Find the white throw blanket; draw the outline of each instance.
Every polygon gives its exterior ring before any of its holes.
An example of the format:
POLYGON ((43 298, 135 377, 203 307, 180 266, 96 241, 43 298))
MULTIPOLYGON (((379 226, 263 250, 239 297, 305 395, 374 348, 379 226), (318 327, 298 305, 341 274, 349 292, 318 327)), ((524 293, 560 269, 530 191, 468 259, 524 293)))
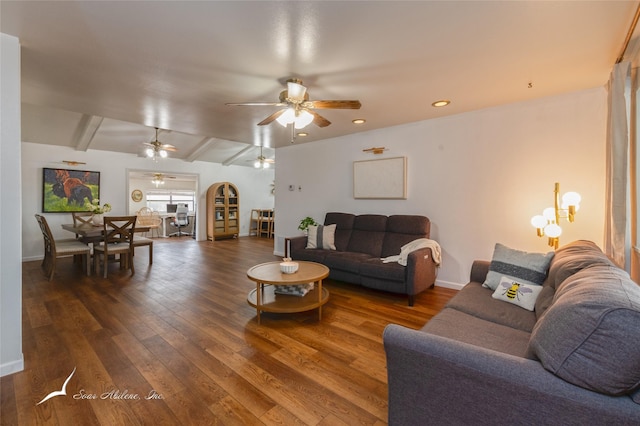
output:
POLYGON ((432 253, 433 259, 436 265, 440 267, 441 259, 441 250, 439 245, 436 241, 424 238, 420 238, 410 242, 401 247, 401 251, 399 255, 395 255, 380 259, 385 263, 396 262, 406 267, 409 253, 422 248, 430 248, 432 253))

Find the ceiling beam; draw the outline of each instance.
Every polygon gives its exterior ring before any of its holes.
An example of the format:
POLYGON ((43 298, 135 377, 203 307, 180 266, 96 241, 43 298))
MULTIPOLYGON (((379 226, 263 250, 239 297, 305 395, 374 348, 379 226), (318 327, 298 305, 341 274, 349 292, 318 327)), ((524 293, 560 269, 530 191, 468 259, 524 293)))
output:
POLYGON ((236 159, 252 149, 256 148, 256 146, 252 145, 247 145, 246 147, 241 150, 237 153, 222 162, 222 165, 227 166, 232 164, 236 159))
POLYGON ((218 139, 211 137, 204 137, 196 146, 184 159, 183 161, 192 162, 198 159, 203 153, 209 149, 213 148, 220 143, 220 139, 218 139))
POLYGON ((87 151, 97 132, 103 121, 103 117, 83 114, 75 131, 73 145, 75 145, 77 151, 87 151))

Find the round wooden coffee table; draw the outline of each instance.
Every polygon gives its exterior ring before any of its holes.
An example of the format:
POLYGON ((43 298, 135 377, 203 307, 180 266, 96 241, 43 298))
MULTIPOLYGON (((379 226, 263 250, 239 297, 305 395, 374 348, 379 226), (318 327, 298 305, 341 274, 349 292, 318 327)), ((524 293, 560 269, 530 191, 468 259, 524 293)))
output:
POLYGON ((289 313, 301 312, 318 308, 319 320, 321 320, 322 306, 329 300, 329 291, 322 287, 322 280, 329 275, 329 268, 318 263, 303 261, 298 261, 299 267, 295 273, 287 274, 280 272, 280 262, 270 262, 257 265, 247 271, 248 278, 256 282, 256 288, 248 294, 248 303, 257 309, 258 325, 261 321, 260 312, 289 313), (314 282, 314 289, 303 296, 273 293, 277 286, 289 286, 314 282))

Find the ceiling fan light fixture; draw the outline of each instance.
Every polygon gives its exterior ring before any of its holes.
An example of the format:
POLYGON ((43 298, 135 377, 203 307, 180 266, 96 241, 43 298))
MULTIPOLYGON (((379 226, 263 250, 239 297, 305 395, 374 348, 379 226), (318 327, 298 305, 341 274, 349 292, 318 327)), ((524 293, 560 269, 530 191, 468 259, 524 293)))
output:
POLYGON ((295 110, 292 108, 288 108, 275 120, 279 123, 284 127, 293 122, 294 122, 295 118, 295 110))
POLYGON ((160 157, 165 158, 169 155, 168 154, 166 150, 162 149, 158 151, 160 152, 159 153, 160 157))
POLYGON ((303 102, 306 91, 306 87, 300 84, 295 81, 287 81, 287 93, 290 100, 298 102, 303 102))
POLYGON ((314 118, 312 114, 305 110, 302 110, 296 115, 294 125, 296 129, 301 129, 305 127, 310 124, 313 120, 314 118))
POLYGON ((152 158, 154 155, 154 150, 151 148, 147 148, 145 151, 145 153, 148 158, 152 158))

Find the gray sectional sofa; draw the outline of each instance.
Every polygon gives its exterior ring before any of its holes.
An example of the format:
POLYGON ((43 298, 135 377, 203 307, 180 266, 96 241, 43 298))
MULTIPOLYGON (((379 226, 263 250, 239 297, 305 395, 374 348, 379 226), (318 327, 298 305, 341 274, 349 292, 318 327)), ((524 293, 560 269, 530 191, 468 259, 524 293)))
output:
POLYGON ((640 287, 610 261, 593 242, 577 241, 556 250, 533 311, 492 298, 493 291, 482 286, 492 263, 485 261, 474 261, 469 283, 433 318, 419 331, 396 325, 387 326, 382 337, 387 357, 390 425, 455 424, 494 425, 640 425, 640 287))
POLYGON ((430 248, 422 248, 409 253, 405 266, 395 262, 384 263, 381 259, 399 254, 404 245, 421 238, 428 239, 430 234, 430 222, 427 217, 416 215, 358 215, 336 212, 330 212, 325 215, 324 226, 336 224, 334 237, 335 249, 307 248, 307 235, 287 239, 290 257, 294 260, 312 261, 326 265, 330 270, 329 278, 380 290, 408 295, 408 305, 413 306, 414 296, 434 285, 436 276, 436 265, 430 248))

